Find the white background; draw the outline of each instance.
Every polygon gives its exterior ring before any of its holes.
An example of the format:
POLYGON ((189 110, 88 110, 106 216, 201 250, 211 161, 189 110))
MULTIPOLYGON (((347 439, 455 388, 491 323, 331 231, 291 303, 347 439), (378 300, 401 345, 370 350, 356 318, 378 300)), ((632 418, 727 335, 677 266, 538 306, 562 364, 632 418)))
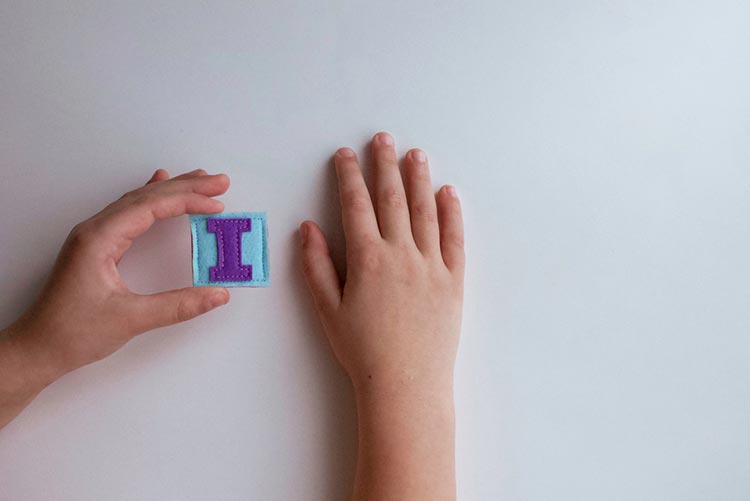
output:
MULTIPOLYGON (((300 276, 296 228, 305 217, 321 221, 341 257, 341 237, 331 154, 344 144, 364 153, 367 140, 381 128, 394 134, 401 152, 418 145, 430 154, 436 184, 454 183, 464 204, 468 242, 465 319, 457 369, 458 483, 460 500, 680 500, 745 500, 750 492, 749 254, 750 250, 750 8, 742 1, 662 1, 344 2, 136 1, 124 2, 3 0, 0 4, 0 323, 8 325, 36 295, 69 228, 162 167, 174 173, 201 167, 230 174, 233 186, 224 198, 228 210, 268 210, 273 287, 233 291, 230 305, 193 322, 144 335, 110 358, 66 376, 45 391, 19 418, 0 432, 0 500, 345 500, 351 490, 357 429, 350 386, 329 353, 300 276)), ((190 285, 190 239, 186 218, 159 224, 137 243, 121 265, 130 287, 143 292, 190 285)))

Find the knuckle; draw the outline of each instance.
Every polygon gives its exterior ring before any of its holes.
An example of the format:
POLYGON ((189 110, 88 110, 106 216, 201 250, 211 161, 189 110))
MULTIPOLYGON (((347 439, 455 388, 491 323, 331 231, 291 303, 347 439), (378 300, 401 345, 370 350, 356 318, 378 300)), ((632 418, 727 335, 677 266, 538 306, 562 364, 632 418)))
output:
POLYGON ((422 203, 417 203, 412 206, 412 210, 413 214, 416 218, 422 219, 430 223, 437 223, 438 219, 436 209, 428 204, 422 203))
POLYGON ((126 200, 134 200, 142 197, 144 193, 149 192, 153 185, 147 185, 127 192, 120 198, 126 200))
POLYGON ((465 268, 465 264, 466 262, 464 253, 458 253, 453 256, 449 266, 448 265, 449 269, 455 278, 458 278, 462 285, 463 276, 465 268))
POLYGON ((393 188, 383 191, 380 197, 380 201, 387 207, 394 209, 399 209, 404 207, 406 203, 405 197, 401 191, 393 188))
POLYGON ((363 211, 369 208, 370 204, 369 198, 359 191, 351 191, 345 192, 342 196, 342 200, 344 207, 350 210, 357 211, 363 211))
POLYGON ((372 254, 379 253, 379 247, 383 242, 379 235, 377 236, 368 234, 361 236, 347 245, 350 250, 356 255, 365 254, 372 254))
POLYGON ((381 268, 381 263, 380 259, 376 256, 369 254, 361 255, 357 261, 357 265, 360 271, 368 274, 377 273, 381 268))
POLYGON ((183 292, 179 297, 177 305, 175 309, 174 314, 175 323, 183 322, 193 317, 190 313, 190 308, 183 292))
POLYGON ((447 243, 450 245, 463 251, 464 247, 464 239, 463 235, 458 234, 456 235, 452 235, 447 238, 447 243))
POLYGON ((440 273, 435 273, 435 278, 434 287, 446 292, 452 296, 461 297, 463 293, 463 288, 461 279, 456 273, 455 266, 459 266, 455 263, 453 269, 443 266, 440 273))
POLYGON ((394 250, 399 259, 412 261, 420 259, 422 255, 418 248, 413 240, 414 239, 404 239, 398 240, 392 244, 394 250))
POLYGON ((158 199, 153 193, 149 192, 142 192, 135 195, 133 199, 133 203, 141 205, 147 205, 153 202, 158 199))
POLYGON ((382 260, 378 252, 372 250, 367 248, 360 248, 353 252, 350 260, 351 260, 352 265, 359 273, 368 274, 375 273, 382 268, 382 260))
POLYGON ((423 268, 417 261, 413 260, 405 260, 401 265, 402 272, 401 277, 403 279, 408 280, 414 277, 420 276, 423 270, 423 268))
POLYGON ((71 245, 75 247, 85 246, 92 241, 94 231, 91 222, 85 221, 74 226, 69 235, 68 240, 71 245))
POLYGON ((120 200, 128 200, 132 198, 136 190, 135 190, 124 193, 119 199, 120 200))
POLYGON ((127 205, 141 205, 145 203, 154 196, 148 190, 142 189, 137 189, 139 190, 134 190, 123 195, 120 200, 127 205))

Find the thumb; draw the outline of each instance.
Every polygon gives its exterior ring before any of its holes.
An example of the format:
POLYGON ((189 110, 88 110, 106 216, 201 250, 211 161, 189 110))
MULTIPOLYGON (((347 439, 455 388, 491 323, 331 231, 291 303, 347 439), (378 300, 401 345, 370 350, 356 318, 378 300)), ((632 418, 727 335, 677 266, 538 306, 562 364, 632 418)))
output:
POLYGON ((300 233, 302 245, 302 267, 305 278, 319 313, 326 316, 338 307, 341 301, 342 294, 340 282, 328 249, 326 240, 320 228, 311 221, 304 221, 300 227, 300 233))
POLYGON ((135 295, 134 308, 134 326, 139 333, 192 319, 215 308, 226 304, 229 300, 229 293, 225 287, 189 287, 148 295, 135 295))

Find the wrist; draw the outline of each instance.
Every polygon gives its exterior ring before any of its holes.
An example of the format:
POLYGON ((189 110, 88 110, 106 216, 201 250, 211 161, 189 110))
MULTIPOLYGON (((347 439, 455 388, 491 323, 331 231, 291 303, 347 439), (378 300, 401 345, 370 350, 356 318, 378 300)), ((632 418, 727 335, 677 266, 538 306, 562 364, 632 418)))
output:
POLYGON ((415 371, 407 369, 380 369, 374 368, 359 374, 351 376, 352 381, 357 398, 376 399, 390 399, 415 398, 421 400, 452 400, 453 392, 453 369, 425 371, 415 371))
POLYGON ((5 330, 0 332, 0 429, 19 414, 42 390, 59 376, 51 366, 47 366, 43 352, 35 347, 31 336, 18 325, 14 325, 5 330))
POLYGON ((67 372, 61 365, 52 352, 44 345, 42 336, 38 335, 33 329, 15 324, 0 333, 0 357, 2 361, 3 375, 8 378, 5 386, 12 386, 20 393, 36 394, 67 372))
POLYGON ((353 381, 357 405, 361 412, 368 413, 374 412, 398 414, 418 413, 423 416, 431 415, 440 418, 448 416, 453 419, 454 400, 452 374, 441 377, 420 378, 409 374, 391 375, 369 374, 364 377, 353 381))
POLYGON ((420 381, 413 378, 379 379, 374 375, 354 384, 357 406, 359 447, 356 485, 361 486, 359 490, 355 487, 355 499, 455 499, 455 420, 452 381, 420 381))

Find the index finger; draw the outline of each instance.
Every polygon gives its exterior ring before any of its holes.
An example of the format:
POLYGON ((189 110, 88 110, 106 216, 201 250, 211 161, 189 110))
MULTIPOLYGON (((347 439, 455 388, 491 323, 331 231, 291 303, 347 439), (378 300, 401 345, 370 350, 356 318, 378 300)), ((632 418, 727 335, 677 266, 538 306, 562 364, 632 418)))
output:
POLYGON ((225 193, 229 186, 229 177, 223 174, 199 176, 187 179, 173 179, 147 185, 130 192, 111 204, 84 224, 88 225, 94 233, 115 246, 111 249, 115 258, 119 259, 135 238, 145 232, 158 220, 188 214, 211 214, 223 211, 224 207, 223 202, 210 198, 225 193))

